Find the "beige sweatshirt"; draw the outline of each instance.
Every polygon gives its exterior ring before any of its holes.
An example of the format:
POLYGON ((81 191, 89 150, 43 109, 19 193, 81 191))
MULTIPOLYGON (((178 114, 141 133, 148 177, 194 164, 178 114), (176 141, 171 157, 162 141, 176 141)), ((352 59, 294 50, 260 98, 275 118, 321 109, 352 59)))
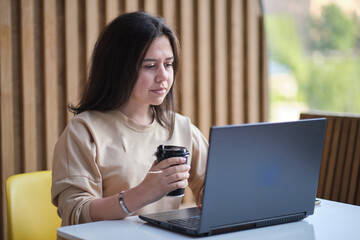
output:
MULTIPOLYGON (((88 111, 77 115, 72 118, 56 144, 53 159, 53 179, 51 192, 53 204, 58 207, 58 214, 62 219, 62 226, 92 221, 89 211, 90 202, 97 198, 107 197, 136 186, 143 180, 155 159, 154 154, 158 145, 162 144, 184 146, 191 152, 188 161, 191 165, 189 184, 198 203, 201 198, 205 174, 208 146, 207 140, 195 126, 190 122, 189 118, 176 114, 174 134, 169 140, 167 130, 156 121, 149 125, 140 125, 129 119, 119 111, 104 112, 88 111)), ((144 207, 134 214, 138 214, 162 211, 179 208, 182 198, 165 197, 160 200, 144 207)))

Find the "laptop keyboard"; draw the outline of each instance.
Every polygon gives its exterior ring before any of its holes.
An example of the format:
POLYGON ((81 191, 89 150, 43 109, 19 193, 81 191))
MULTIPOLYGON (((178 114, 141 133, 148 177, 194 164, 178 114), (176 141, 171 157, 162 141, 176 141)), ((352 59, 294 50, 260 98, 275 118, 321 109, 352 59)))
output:
POLYGON ((187 228, 192 228, 190 229, 198 228, 200 223, 200 216, 195 216, 185 219, 179 219, 169 220, 168 222, 172 224, 174 224, 187 228))

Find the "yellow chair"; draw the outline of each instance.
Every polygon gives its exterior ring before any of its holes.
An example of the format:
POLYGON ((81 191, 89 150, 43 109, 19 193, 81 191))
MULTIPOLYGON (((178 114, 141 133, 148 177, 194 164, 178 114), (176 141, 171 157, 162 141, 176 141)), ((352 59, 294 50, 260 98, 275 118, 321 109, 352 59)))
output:
POLYGON ((8 223, 8 240, 37 239, 35 240, 47 239, 45 240, 56 239, 56 230, 61 224, 61 219, 57 216, 56 207, 51 204, 51 171, 37 171, 39 172, 26 173, 15 175, 8 178, 6 182, 7 217, 8 223))

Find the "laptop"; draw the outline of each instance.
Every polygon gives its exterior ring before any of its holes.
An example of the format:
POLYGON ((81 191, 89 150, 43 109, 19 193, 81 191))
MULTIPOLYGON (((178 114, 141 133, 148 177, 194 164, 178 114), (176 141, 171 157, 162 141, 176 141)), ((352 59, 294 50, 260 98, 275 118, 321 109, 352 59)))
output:
POLYGON ((208 157, 202 206, 201 211, 197 207, 150 214, 139 215, 140 219, 152 224, 175 231, 197 236, 204 236, 262 227, 279 224, 298 221, 314 213, 315 202, 326 128, 326 118, 276 123, 264 123, 221 126, 213 126, 210 130, 208 157))

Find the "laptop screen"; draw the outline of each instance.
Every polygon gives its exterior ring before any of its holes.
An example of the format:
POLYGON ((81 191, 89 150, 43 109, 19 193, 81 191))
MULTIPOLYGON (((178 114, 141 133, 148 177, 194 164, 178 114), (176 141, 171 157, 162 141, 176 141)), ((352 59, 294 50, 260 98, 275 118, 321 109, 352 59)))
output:
POLYGON ((212 127, 210 137, 209 157, 208 161, 200 229, 200 232, 215 228, 234 225, 243 222, 253 222, 298 214, 309 215, 313 213, 323 149, 326 124, 326 119, 312 119, 283 123, 263 123, 216 127, 212 127))

